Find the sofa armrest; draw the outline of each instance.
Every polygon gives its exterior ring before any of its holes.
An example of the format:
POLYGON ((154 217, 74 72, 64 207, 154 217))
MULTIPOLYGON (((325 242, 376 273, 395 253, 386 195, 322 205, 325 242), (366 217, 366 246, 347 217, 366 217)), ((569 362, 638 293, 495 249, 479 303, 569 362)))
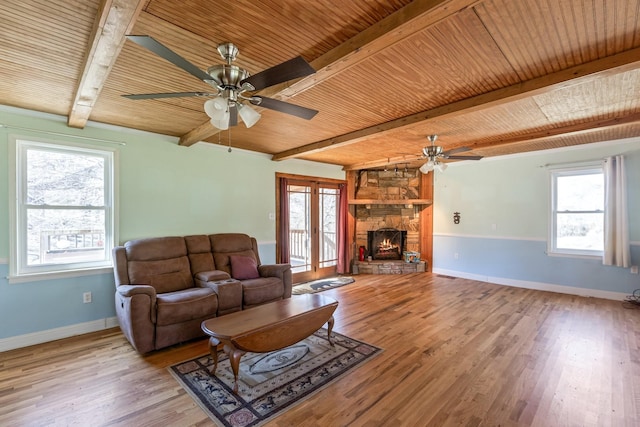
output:
POLYGON ((119 324, 122 331, 135 349, 142 354, 146 353, 155 349, 156 298, 156 289, 149 285, 129 285, 120 285, 116 287, 115 298, 115 306, 119 324))
POLYGON ((153 286, 142 284, 130 284, 128 285, 120 285, 116 287, 116 291, 119 296, 126 298, 131 298, 137 295, 145 295, 149 297, 149 314, 151 322, 154 323, 156 322, 156 290, 153 286))
POLYGON ((229 279, 230 275, 224 271, 218 270, 213 270, 211 271, 205 271, 195 274, 195 279, 203 282, 214 282, 229 279))
POLYGON ((218 307, 217 314, 218 316, 241 310, 242 309, 243 291, 241 282, 233 278, 228 278, 220 280, 204 282, 200 280, 196 280, 196 284, 200 287, 206 287, 212 289, 218 297, 218 307))
POLYGON ((130 297, 137 294, 147 294, 152 299, 155 305, 156 292, 155 288, 149 285, 137 284, 131 284, 127 285, 120 285, 116 287, 116 291, 123 297, 130 297))
POLYGON ((258 266, 258 270, 261 277, 277 277, 282 279, 287 270, 291 270, 290 264, 274 264, 270 265, 262 265, 258 266))
POLYGON ((291 267, 289 263, 283 264, 261 265, 257 268, 261 277, 276 277, 280 278, 283 282, 284 288, 284 293, 283 297, 287 298, 291 297, 292 283, 292 276, 291 267))

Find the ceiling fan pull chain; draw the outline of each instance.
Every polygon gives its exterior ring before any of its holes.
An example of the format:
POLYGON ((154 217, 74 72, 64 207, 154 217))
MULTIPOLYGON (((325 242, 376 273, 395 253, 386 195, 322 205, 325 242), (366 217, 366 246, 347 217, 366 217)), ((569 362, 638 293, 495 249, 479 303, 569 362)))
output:
POLYGON ((228 132, 228 152, 230 153, 232 152, 231 143, 231 127, 229 127, 228 132))

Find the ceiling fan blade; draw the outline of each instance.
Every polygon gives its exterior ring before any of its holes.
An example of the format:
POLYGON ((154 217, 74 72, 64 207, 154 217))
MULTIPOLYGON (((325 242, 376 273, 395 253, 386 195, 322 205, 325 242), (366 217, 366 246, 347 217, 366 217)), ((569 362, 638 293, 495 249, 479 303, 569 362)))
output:
POLYGON ((128 35, 127 38, 137 44, 146 48, 161 57, 170 62, 199 79, 206 81, 207 80, 211 80, 211 76, 179 55, 149 36, 145 35, 128 35))
POLYGON ((472 150, 470 149, 472 148, 464 146, 466 147, 460 147, 445 151, 443 151, 442 155, 446 157, 452 154, 469 151, 472 150))
POLYGON ((485 156, 458 156, 455 155, 451 156, 447 156, 446 159, 465 160, 479 160, 483 158, 485 156))
POLYGON ((229 116, 230 114, 229 121, 229 126, 237 126, 238 122, 238 112, 237 105, 234 105, 229 107, 229 116))
POLYGON ((318 112, 318 111, 271 98, 257 96, 253 96, 250 101, 252 104, 299 117, 308 120, 314 117, 318 112))
POLYGON ((169 98, 182 97, 200 97, 213 96, 217 95, 205 92, 176 92, 172 93, 160 93, 140 94, 120 95, 126 98, 137 100, 144 99, 169 98))
POLYGON ((297 57, 275 66, 262 71, 243 80, 239 83, 250 83, 255 89, 253 90, 260 90, 273 85, 309 75, 316 72, 310 64, 300 56, 297 57))

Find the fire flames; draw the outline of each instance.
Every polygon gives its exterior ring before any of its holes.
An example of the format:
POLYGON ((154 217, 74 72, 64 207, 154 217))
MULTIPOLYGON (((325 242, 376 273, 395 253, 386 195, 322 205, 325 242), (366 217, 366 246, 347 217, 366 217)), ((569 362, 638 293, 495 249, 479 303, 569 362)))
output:
POLYGON ((397 245, 393 244, 392 243, 390 239, 386 238, 380 242, 380 243, 378 247, 380 251, 389 251, 397 248, 397 245))

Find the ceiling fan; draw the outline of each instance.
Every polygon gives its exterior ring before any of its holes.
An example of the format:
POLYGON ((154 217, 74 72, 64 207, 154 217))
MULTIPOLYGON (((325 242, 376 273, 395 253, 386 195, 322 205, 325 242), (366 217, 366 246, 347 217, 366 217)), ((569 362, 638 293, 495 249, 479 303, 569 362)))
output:
POLYGON ((275 99, 248 93, 315 73, 313 67, 300 56, 252 75, 246 70, 232 64, 240 50, 232 43, 222 43, 216 48, 226 63, 209 67, 205 72, 151 37, 144 35, 128 35, 128 39, 145 48, 212 86, 216 92, 182 92, 121 95, 133 100, 182 97, 213 97, 204 103, 204 111, 210 117, 212 125, 221 130, 237 125, 239 115, 247 128, 253 126, 261 117, 260 113, 247 104, 251 104, 281 112, 309 120, 316 115, 318 111, 275 99))
POLYGON ((436 169, 442 172, 449 166, 442 160, 454 159, 461 160, 479 160, 483 158, 483 156, 464 156, 454 155, 458 153, 472 150, 468 147, 460 147, 445 151, 444 152, 443 147, 435 145, 435 141, 437 140, 437 135, 429 135, 427 137, 432 144, 422 149, 423 154, 421 158, 429 160, 419 168, 420 172, 426 174, 435 169, 436 169))

